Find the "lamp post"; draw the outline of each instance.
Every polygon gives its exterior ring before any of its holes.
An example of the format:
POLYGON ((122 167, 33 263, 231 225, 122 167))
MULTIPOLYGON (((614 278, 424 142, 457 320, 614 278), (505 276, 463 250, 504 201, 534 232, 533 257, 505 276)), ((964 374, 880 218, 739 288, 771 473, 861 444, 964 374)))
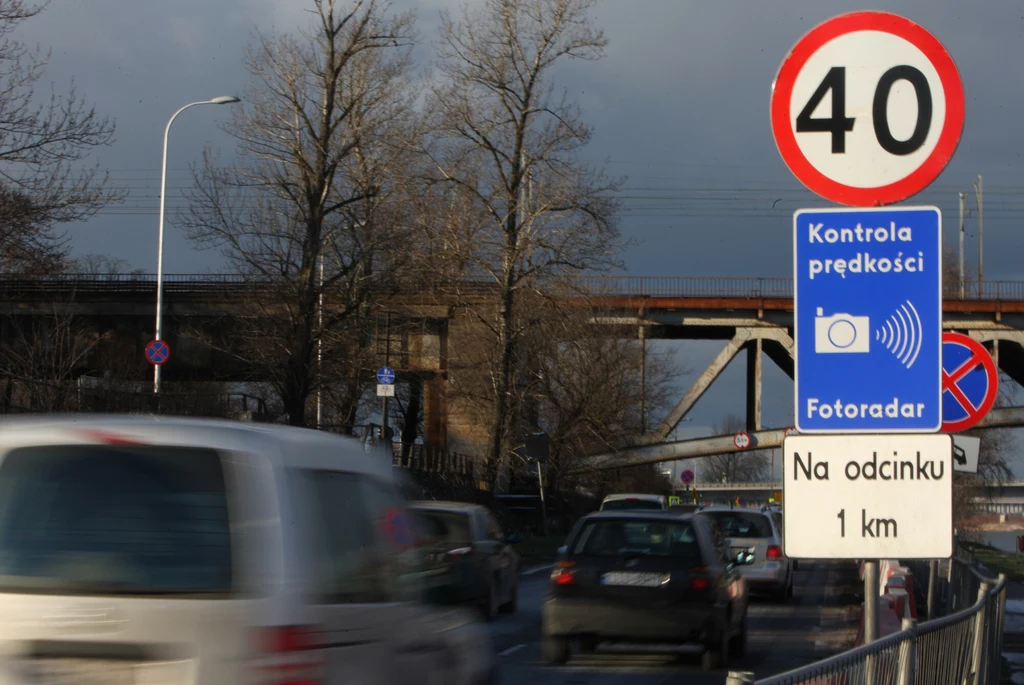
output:
MULTIPOLYGON (((220 96, 210 100, 191 103, 182 107, 173 114, 166 126, 163 141, 162 171, 160 194, 158 245, 156 318, 155 323, 155 340, 162 340, 163 275, 163 251, 167 161, 168 134, 172 123, 179 114, 190 107, 209 104, 214 105, 237 103, 240 99, 233 96, 220 96)), ((160 390, 160 364, 154 364, 154 379, 153 390, 154 394, 158 394, 160 390)))

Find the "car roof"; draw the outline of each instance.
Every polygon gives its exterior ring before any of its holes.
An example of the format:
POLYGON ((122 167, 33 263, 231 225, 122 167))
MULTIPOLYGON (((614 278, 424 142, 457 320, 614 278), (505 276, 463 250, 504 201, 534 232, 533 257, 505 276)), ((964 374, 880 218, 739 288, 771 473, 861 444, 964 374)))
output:
POLYGON ((202 447, 220 450, 246 452, 263 455, 276 465, 345 470, 376 475, 392 480, 392 460, 385 450, 367 451, 357 438, 311 429, 278 424, 252 423, 223 419, 147 415, 77 414, 6 417, 0 420, 0 450, 34 446, 81 444, 108 444, 162 446, 202 447))
POLYGON ((584 519, 591 520, 618 519, 619 520, 662 520, 671 521, 688 520, 696 515, 696 512, 682 512, 667 510, 614 510, 610 511, 601 511, 590 513, 584 519))
POLYGON ((481 505, 469 503, 454 501, 416 500, 409 503, 408 507, 412 509, 419 509, 424 510, 469 512, 475 510, 485 509, 481 505))
POLYGON ((664 499, 665 495, 661 495, 646 493, 616 493, 605 496, 603 502, 626 499, 635 499, 658 500, 664 499))

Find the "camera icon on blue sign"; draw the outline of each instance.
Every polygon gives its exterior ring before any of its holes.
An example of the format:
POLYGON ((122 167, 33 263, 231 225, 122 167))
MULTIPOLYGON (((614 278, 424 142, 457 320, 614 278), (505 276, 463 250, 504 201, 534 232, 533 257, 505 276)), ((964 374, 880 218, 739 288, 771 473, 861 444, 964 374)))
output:
POLYGON ((854 316, 847 313, 836 313, 830 316, 824 316, 823 308, 818 307, 815 319, 815 352, 819 354, 840 353, 868 353, 870 349, 870 322, 868 316, 854 316))

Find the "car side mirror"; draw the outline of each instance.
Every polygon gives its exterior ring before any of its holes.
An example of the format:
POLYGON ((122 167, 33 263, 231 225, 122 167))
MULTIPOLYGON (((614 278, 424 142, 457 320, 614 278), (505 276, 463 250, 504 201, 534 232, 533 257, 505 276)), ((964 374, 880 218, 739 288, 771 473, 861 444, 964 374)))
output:
POLYGON ((521 540, 521 536, 517 533, 513 532, 508 535, 506 539, 507 544, 513 545, 519 543, 521 540))

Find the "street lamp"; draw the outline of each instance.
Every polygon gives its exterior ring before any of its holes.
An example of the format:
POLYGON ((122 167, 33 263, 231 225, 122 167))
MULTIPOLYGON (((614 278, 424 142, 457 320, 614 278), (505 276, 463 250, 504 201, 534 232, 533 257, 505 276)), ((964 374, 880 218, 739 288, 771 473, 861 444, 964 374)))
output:
MULTIPOLYGON (((167 161, 168 134, 172 123, 179 114, 190 107, 209 104, 214 105, 230 104, 240 102, 239 98, 232 96, 220 96, 209 100, 190 103, 176 111, 169 120, 165 130, 163 142, 162 172, 160 194, 158 248, 156 317, 155 326, 155 340, 162 340, 163 273, 163 251, 167 161)), ((153 391, 155 395, 160 392, 160 364, 154 364, 154 380, 153 391)))

